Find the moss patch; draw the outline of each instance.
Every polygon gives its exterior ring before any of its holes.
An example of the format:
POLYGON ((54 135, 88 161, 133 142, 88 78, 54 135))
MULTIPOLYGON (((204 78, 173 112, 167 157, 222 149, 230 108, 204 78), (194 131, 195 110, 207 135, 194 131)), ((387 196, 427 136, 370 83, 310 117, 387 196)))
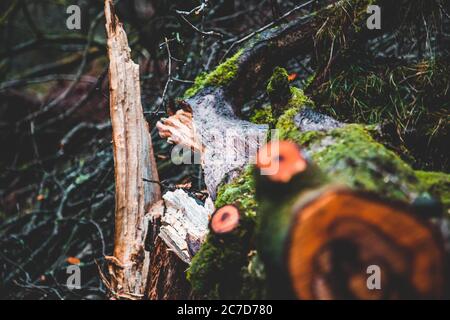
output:
POLYGON ((450 209, 450 174, 443 173, 439 172, 435 172, 415 171, 418 178, 423 185, 426 190, 434 197, 440 200, 446 210, 450 209))
POLYGON ((274 116, 272 111, 272 107, 270 105, 266 105, 259 109, 256 109, 253 114, 250 118, 250 121, 257 124, 267 124, 272 127, 274 126, 276 122, 276 118, 274 116))
POLYGON ((308 132, 299 132, 294 123, 294 117, 299 111, 299 107, 294 107, 286 112, 279 120, 277 127, 280 131, 280 139, 292 140, 306 147, 315 162, 329 176, 353 188, 377 192, 392 199, 410 201, 423 191, 424 187, 416 176, 415 171, 395 154, 373 139, 368 130, 362 125, 350 125, 327 132, 314 131, 308 132))
POLYGON ((190 267, 187 272, 187 278, 190 282, 194 293, 199 296, 210 299, 234 299, 240 296, 243 280, 241 273, 242 268, 247 264, 247 257, 249 241, 248 238, 253 233, 253 228, 245 224, 237 233, 225 238, 220 238, 213 234, 209 234, 206 241, 193 259, 190 267))
POLYGON ((268 83, 266 90, 270 100, 275 116, 279 116, 282 112, 288 103, 291 97, 291 92, 288 77, 289 77, 288 73, 285 69, 280 67, 276 67, 268 83))
POLYGON ((242 49, 235 54, 235 55, 228 59, 223 63, 216 67, 217 68, 208 74, 204 73, 201 74, 196 78, 193 86, 184 93, 184 98, 189 98, 193 96, 200 90, 206 87, 211 86, 217 87, 222 86, 229 84, 236 74, 238 69, 237 62, 238 58, 242 55, 243 51, 242 49))
POLYGON ((289 81, 288 79, 289 75, 286 69, 280 67, 276 67, 268 83, 266 90, 269 95, 269 96, 275 94, 281 90, 283 90, 287 87, 288 89, 289 85, 289 81))
POLYGON ((219 237, 213 234, 209 234, 206 241, 193 259, 187 273, 187 277, 191 284, 195 294, 210 299, 230 299, 259 297, 261 284, 252 289, 252 284, 261 281, 259 273, 255 269, 260 270, 262 266, 255 266, 254 256, 249 254, 253 249, 253 237, 257 204, 254 197, 255 189, 251 165, 244 172, 231 183, 220 187, 215 204, 217 208, 230 204, 236 204, 243 215, 239 230, 226 237, 219 237))
POLYGON ((244 214, 248 217, 253 217, 256 215, 257 203, 254 197, 255 191, 255 183, 253 177, 253 171, 252 166, 248 166, 241 175, 229 184, 219 187, 217 198, 215 202, 216 209, 228 204, 237 204, 240 209, 242 209, 244 214))
POLYGON ((289 108, 285 112, 278 120, 275 128, 279 130, 280 139, 283 139, 295 141, 301 145, 303 145, 307 142, 310 142, 312 137, 316 136, 321 133, 313 131, 304 133, 300 133, 295 124, 294 118, 299 112, 303 106, 308 106, 313 107, 314 105, 312 101, 304 94, 302 90, 294 87, 291 88, 292 96, 289 102, 289 108))

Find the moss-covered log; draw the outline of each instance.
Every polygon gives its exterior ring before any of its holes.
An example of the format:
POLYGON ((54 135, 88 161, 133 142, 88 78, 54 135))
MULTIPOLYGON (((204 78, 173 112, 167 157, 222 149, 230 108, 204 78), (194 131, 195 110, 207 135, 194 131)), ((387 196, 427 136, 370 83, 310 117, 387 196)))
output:
MULTIPOLYGON (((427 210, 416 210, 412 204, 420 202, 428 205, 442 201, 444 210, 448 210, 448 175, 439 173, 425 173, 416 171, 395 153, 377 140, 380 135, 378 128, 361 124, 345 124, 315 111, 314 103, 298 89, 286 87, 285 72, 279 69, 269 82, 268 95, 272 105, 256 111, 250 119, 255 123, 269 124, 279 130, 281 139, 294 142, 302 146, 309 158, 313 171, 308 171, 305 190, 322 190, 314 195, 319 199, 326 193, 321 186, 338 181, 357 203, 366 193, 381 195, 382 199, 366 201, 367 207, 382 209, 393 214, 383 215, 383 219, 392 219, 392 224, 404 222, 410 230, 421 230, 422 240, 431 248, 428 267, 442 270, 442 254, 429 225, 413 218, 414 213, 424 214, 427 210), (417 200, 433 197, 436 201, 427 202, 417 200), (398 208, 391 201, 403 203, 398 208)), ((199 76, 194 85, 186 94, 186 103, 192 108, 195 127, 208 131, 211 126, 202 126, 212 120, 221 119, 257 128, 239 118, 243 103, 266 83, 275 66, 282 64, 294 55, 310 55, 315 50, 322 59, 316 59, 317 69, 313 87, 322 84, 330 73, 330 67, 343 56, 367 43, 367 39, 377 36, 401 22, 397 17, 405 2, 337 1, 319 11, 282 26, 260 33, 233 56, 209 74, 199 76), (385 23, 382 31, 369 32, 364 28, 367 4, 383 3, 385 23), (330 46, 336 50, 327 55, 330 46), (314 39, 319 40, 316 46, 314 39)), ((353 290, 351 279, 345 278, 344 284, 326 283, 326 294, 300 296, 289 278, 270 280, 270 273, 288 271, 283 256, 292 222, 294 204, 304 198, 297 189, 279 187, 262 188, 254 175, 255 169, 250 166, 236 178, 237 166, 230 179, 224 179, 217 194, 216 207, 231 204, 238 206, 242 217, 248 219, 247 229, 240 225, 241 235, 225 239, 211 233, 193 260, 187 274, 195 292, 200 296, 212 298, 261 298, 284 292, 286 297, 358 297, 368 297, 367 293, 360 286, 353 290), (275 218, 270 218, 262 212, 275 212, 275 218), (273 282, 280 285, 279 291, 273 288, 273 282), (270 202, 270 195, 279 201, 270 202), (259 184, 258 193, 254 186, 259 184)), ((437 278, 429 277, 422 282, 434 287, 436 291, 420 288, 421 284, 410 278, 393 281, 393 287, 383 297, 405 297, 405 292, 398 284, 406 282, 413 297, 441 297, 444 288, 433 285, 444 277, 439 270, 437 278)), ((396 275, 406 270, 391 261, 387 264, 391 273, 396 275)), ((404 256, 396 251, 394 260, 404 264, 404 256)), ((362 241, 362 251, 375 252, 362 241)), ((404 250, 415 256, 416 252, 407 245, 404 250)), ((387 230, 381 229, 388 237, 393 234, 391 229, 387 230)), ((422 249, 417 252, 418 257, 423 253, 422 249)), ((361 279, 356 275, 356 284, 361 279)), ((367 229, 375 230, 371 224, 367 229)), ((212 192, 215 196, 215 183, 212 192)), ((431 274, 428 269, 424 274, 431 274)))
MULTIPOLYGON (((288 104, 289 108, 276 123, 281 139, 289 140, 302 145, 312 162, 316 163, 322 174, 312 176, 320 177, 316 183, 308 179, 311 184, 308 188, 314 188, 330 181, 335 181, 355 192, 371 192, 382 196, 384 200, 373 202, 389 211, 391 201, 405 203, 396 218, 392 218, 392 223, 404 221, 415 229, 424 231, 424 238, 437 254, 430 261, 442 269, 442 252, 429 227, 411 217, 413 207, 404 209, 406 204, 410 204, 423 195, 429 193, 444 204, 445 210, 448 210, 448 184, 450 177, 442 173, 426 173, 414 170, 394 153, 373 138, 379 135, 374 127, 353 124, 345 125, 319 115, 312 109, 315 105, 298 89, 292 88, 292 97, 288 104), (305 128, 305 123, 315 131, 303 131, 299 128, 305 128), (317 125, 316 121, 322 122, 322 126, 317 125), (304 118, 309 116, 309 122, 304 118)), ((188 273, 194 288, 207 297, 223 297, 222 293, 226 291, 226 297, 241 298, 267 297, 267 286, 269 286, 269 295, 274 294, 278 297, 293 297, 295 293, 286 289, 292 281, 287 278, 279 290, 273 290, 266 274, 271 272, 270 267, 264 271, 261 262, 261 252, 256 253, 256 231, 252 228, 247 231, 253 235, 246 238, 233 250, 225 250, 234 247, 221 243, 220 246, 210 237, 193 261, 188 273), (234 270, 233 276, 241 285, 230 289, 224 278, 215 278, 213 272, 204 272, 210 265, 219 266, 225 270, 234 270), (233 268, 228 269, 228 261, 234 261, 233 268), (239 247, 246 248, 243 252, 239 247), (286 294, 280 296, 280 291, 286 294), (249 286, 255 289, 248 290, 249 286)), ((260 197, 256 197, 254 170, 251 166, 241 175, 230 184, 223 185, 219 190, 216 205, 220 206, 238 202, 242 203, 242 212, 260 228, 264 229, 265 223, 272 228, 280 221, 280 204, 275 202, 266 201, 270 195, 280 196, 282 189, 276 188, 260 197), (274 216, 265 218, 261 212, 273 212, 274 216)), ((441 296, 443 288, 435 285, 437 278, 429 278, 426 282, 436 288, 434 292, 416 290, 409 291, 412 296, 427 297, 441 296)), ((380 297, 391 298, 397 295, 404 296, 398 286, 393 285, 388 293, 380 297)), ((352 297, 375 297, 359 287, 352 297)), ((342 289, 334 292, 330 297, 350 297, 351 293, 342 289)), ((266 249, 270 246, 272 232, 263 231, 267 238, 261 241, 266 249)), ((278 251, 282 252, 283 239, 276 246, 278 251)), ((285 201, 288 208, 294 204, 295 200, 285 201)), ((286 228, 280 237, 287 237, 288 232, 286 228)), ((291 212, 287 216, 286 224, 290 224, 291 212)), ((274 282, 282 283, 278 277, 274 282)), ((383 219, 389 219, 386 214, 383 219)), ((423 216, 424 221, 429 216, 423 216)))

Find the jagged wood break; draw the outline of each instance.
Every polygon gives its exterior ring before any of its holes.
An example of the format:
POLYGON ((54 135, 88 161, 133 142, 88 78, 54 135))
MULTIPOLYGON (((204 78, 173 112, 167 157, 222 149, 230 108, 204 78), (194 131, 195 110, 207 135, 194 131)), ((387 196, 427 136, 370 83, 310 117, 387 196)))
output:
POLYGON ((114 13, 112 1, 106 0, 105 5, 106 28, 108 40, 110 98, 110 111, 113 133, 113 140, 115 171, 115 183, 116 191, 114 257, 109 259, 110 288, 115 296, 119 298, 141 298, 144 293, 150 261, 148 252, 144 250, 145 231, 144 218, 146 207, 160 198, 160 190, 158 185, 146 185, 142 178, 157 180, 158 178, 148 126, 144 118, 140 97, 139 66, 131 60, 126 33, 114 13))

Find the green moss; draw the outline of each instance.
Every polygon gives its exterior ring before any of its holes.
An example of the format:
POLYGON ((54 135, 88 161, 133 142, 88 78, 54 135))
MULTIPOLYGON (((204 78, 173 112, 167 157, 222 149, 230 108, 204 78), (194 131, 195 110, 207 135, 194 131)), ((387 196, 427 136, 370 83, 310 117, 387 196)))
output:
POLYGON ((434 172, 416 171, 416 175, 427 191, 434 197, 440 200, 446 210, 450 209, 450 174, 439 172, 434 172))
MULTIPOLYGON (((287 111, 280 117, 278 121, 276 116, 274 115, 272 106, 264 106, 263 108, 255 110, 253 114, 250 118, 251 122, 259 124, 268 124, 274 127, 276 123, 281 124, 280 127, 286 126, 289 129, 285 131, 292 131, 295 127, 293 120, 293 118, 298 112, 302 106, 313 106, 313 102, 305 95, 301 89, 294 87, 290 87, 290 98, 285 108, 287 111)), ((271 81, 269 83, 267 91, 273 90, 274 85, 271 83, 276 76, 274 76, 278 73, 283 73, 283 71, 275 71, 271 81)), ((281 69, 288 74, 285 70, 281 68, 277 68, 276 70, 281 69)))
POLYGON ((216 208, 229 204, 236 204, 243 215, 239 229, 226 237, 219 237, 213 234, 209 234, 205 242, 192 261, 187 273, 187 277, 191 284, 195 294, 211 299, 223 299, 250 298, 259 294, 257 287, 253 292, 246 283, 257 281, 252 273, 245 271, 251 263, 249 253, 252 249, 252 240, 254 229, 257 203, 254 197, 255 189, 252 173, 252 167, 248 166, 242 174, 229 184, 221 186, 218 191, 218 195, 215 204, 216 208))
POLYGON ((273 114, 272 109, 270 105, 266 105, 260 109, 256 109, 253 114, 250 118, 250 121, 257 124, 267 124, 271 126, 274 126, 276 122, 276 119, 273 114))
POLYGON ((255 183, 253 178, 253 174, 252 167, 248 166, 241 175, 232 182, 226 185, 222 185, 218 190, 218 194, 215 203, 216 208, 218 208, 228 204, 237 204, 243 210, 244 214, 248 217, 253 217, 256 215, 257 203, 254 197, 255 191, 255 183))
POLYGON ((238 68, 237 63, 238 58, 243 54, 243 48, 234 55, 223 63, 216 67, 217 68, 208 74, 204 73, 201 74, 196 78, 193 86, 184 93, 184 98, 189 98, 193 96, 200 90, 206 87, 211 86, 217 87, 226 85, 235 77, 238 68))
POLYGON ((287 88, 289 88, 289 81, 288 79, 289 75, 285 68, 277 67, 274 70, 272 75, 268 83, 266 90, 269 96, 269 97, 273 95, 278 95, 280 91, 284 91, 287 88))
POLYGON ((300 89, 295 87, 291 87, 291 93, 292 95, 288 105, 290 109, 291 108, 297 107, 298 108, 307 105, 309 106, 313 106, 313 103, 311 99, 304 94, 303 90, 300 89))
POLYGON ((361 189, 375 192, 393 199, 410 201, 425 189, 416 176, 415 171, 395 154, 373 139, 368 130, 363 125, 350 125, 327 132, 312 131, 308 132, 299 132, 294 123, 294 117, 299 111, 299 107, 293 107, 282 116, 277 124, 280 134, 280 139, 292 140, 306 147, 316 164, 328 175, 334 179, 356 189, 361 189))
POLYGON ((193 292, 199 296, 210 299, 231 299, 239 297, 242 285, 241 269, 247 263, 248 241, 249 230, 244 229, 239 233, 223 239, 219 239, 214 234, 209 234, 206 241, 202 246, 199 252, 195 255, 187 272, 187 278, 191 283, 193 292))
POLYGON ((310 143, 313 137, 320 135, 320 132, 311 131, 304 133, 300 133, 297 128, 295 123, 294 118, 299 112, 302 107, 307 106, 314 107, 313 102, 304 94, 302 90, 294 87, 291 88, 292 96, 289 102, 289 108, 285 112, 278 120, 276 125, 276 129, 278 129, 280 139, 286 140, 290 140, 295 141, 301 145, 305 145, 306 142, 310 143))
POLYGON ((392 199, 401 200, 412 200, 422 189, 413 169, 403 161, 393 152, 374 140, 363 126, 359 125, 349 125, 342 128, 333 130, 323 138, 320 142, 309 147, 313 149, 317 147, 317 151, 313 153, 313 158, 319 166, 327 173, 332 175, 339 181, 343 181, 350 187, 372 191, 392 199))

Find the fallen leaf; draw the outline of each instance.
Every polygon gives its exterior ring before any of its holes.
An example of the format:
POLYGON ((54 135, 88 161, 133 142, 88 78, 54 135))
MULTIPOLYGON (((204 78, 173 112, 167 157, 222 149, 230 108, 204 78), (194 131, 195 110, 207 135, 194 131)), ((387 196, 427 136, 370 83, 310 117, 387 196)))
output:
POLYGON ((289 81, 294 81, 297 77, 297 73, 293 73, 289 75, 288 78, 289 81))
POLYGON ((79 265, 81 263, 80 259, 79 259, 75 257, 69 257, 65 260, 70 264, 75 265, 79 265))

